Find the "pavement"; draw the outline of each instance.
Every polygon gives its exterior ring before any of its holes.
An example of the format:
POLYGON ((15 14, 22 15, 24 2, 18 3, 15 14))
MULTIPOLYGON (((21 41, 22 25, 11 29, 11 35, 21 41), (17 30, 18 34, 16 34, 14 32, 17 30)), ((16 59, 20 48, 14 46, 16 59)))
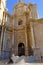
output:
POLYGON ((43 65, 43 63, 28 63, 16 64, 12 63, 14 64, 9 64, 1 62, 0 61, 0 65, 43 65))

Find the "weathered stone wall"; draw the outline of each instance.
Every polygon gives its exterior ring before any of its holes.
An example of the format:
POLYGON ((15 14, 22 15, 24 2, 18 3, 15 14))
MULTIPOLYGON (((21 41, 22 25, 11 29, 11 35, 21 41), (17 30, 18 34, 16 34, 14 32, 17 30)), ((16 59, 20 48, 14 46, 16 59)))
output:
POLYGON ((35 51, 37 52, 35 52, 37 56, 40 56, 38 57, 43 56, 43 20, 39 19, 41 20, 37 20, 37 21, 33 23, 33 30, 34 38, 35 44, 34 42, 35 45, 35 49, 36 47, 35 51))
POLYGON ((1 58, 9 58, 10 55, 9 55, 11 51, 12 41, 12 37, 11 32, 10 32, 6 30, 5 29, 3 40, 1 41, 3 41, 2 45, 3 43, 2 47, 2 51, 0 52, 2 52, 2 56, 4 57, 1 58))
POLYGON ((12 33, 9 31, 5 30, 3 40, 3 50, 8 51, 10 51, 12 43, 12 33))

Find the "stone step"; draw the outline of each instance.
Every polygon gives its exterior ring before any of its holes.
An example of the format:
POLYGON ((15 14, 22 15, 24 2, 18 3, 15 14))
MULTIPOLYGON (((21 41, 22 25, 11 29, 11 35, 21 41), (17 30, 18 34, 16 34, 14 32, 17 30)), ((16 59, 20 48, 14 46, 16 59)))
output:
POLYGON ((20 57, 16 56, 14 57, 13 55, 12 59, 14 63, 18 63, 22 61, 23 62, 35 62, 36 60, 34 56, 22 56, 20 57))

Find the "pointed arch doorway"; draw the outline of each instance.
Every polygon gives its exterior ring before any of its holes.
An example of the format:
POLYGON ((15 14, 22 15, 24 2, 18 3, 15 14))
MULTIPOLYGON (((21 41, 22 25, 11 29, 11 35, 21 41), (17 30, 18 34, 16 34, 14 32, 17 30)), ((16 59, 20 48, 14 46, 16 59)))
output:
POLYGON ((18 56, 26 55, 25 54, 25 47, 23 43, 19 43, 18 48, 18 56))

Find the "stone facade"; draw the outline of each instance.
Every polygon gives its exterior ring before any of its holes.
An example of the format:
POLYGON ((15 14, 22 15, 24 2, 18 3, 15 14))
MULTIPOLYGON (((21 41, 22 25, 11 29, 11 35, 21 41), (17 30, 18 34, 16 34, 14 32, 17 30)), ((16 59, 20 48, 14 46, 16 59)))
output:
POLYGON ((21 55, 29 56, 33 55, 37 57, 37 58, 41 58, 42 55, 43 57, 43 19, 38 19, 38 13, 36 4, 30 4, 32 3, 26 4, 22 2, 18 2, 18 4, 14 6, 12 15, 8 14, 7 9, 6 11, 6 6, 5 8, 3 12, 2 11, 3 17, 1 17, 2 19, 0 27, 0 55, 3 55, 3 58, 7 58, 13 53, 16 55, 23 56, 21 55))

